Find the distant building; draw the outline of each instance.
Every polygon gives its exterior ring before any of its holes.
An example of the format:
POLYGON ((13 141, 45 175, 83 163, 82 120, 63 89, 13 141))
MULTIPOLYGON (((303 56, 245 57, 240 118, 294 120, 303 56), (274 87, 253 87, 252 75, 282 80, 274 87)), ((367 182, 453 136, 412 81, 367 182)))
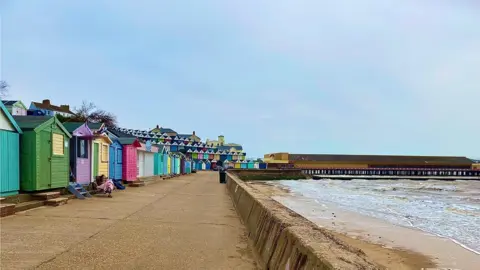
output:
POLYGON ((2 102, 5 106, 12 116, 23 116, 27 115, 27 109, 25 105, 19 100, 2 100, 2 102))
POLYGON ((223 135, 219 135, 218 138, 218 140, 211 140, 207 139, 206 142, 206 144, 218 149, 218 150, 223 151, 231 152, 235 152, 240 153, 238 152, 243 152, 243 148, 240 144, 232 143, 225 143, 225 139, 223 135))
POLYGON ((465 157, 447 156, 405 156, 383 155, 345 155, 323 154, 301 154, 279 153, 264 154, 264 161, 270 164, 288 164, 292 167, 296 168, 307 169, 338 168, 366 169, 371 168, 410 168, 433 169, 471 169, 473 161, 465 157))
POLYGON ((164 128, 157 125, 154 129, 150 130, 150 133, 158 133, 162 134, 166 133, 169 136, 177 136, 178 133, 172 129, 168 128, 164 128))
POLYGON ((177 134, 178 138, 181 139, 190 139, 195 142, 201 142, 201 138, 196 135, 195 131, 193 131, 192 134, 177 134))
POLYGON ((41 102, 31 102, 31 104, 29 108, 28 113, 32 115, 38 115, 53 116, 58 114, 67 117, 73 116, 74 114, 70 109, 70 105, 59 105, 61 106, 52 105, 49 99, 46 99, 41 102))

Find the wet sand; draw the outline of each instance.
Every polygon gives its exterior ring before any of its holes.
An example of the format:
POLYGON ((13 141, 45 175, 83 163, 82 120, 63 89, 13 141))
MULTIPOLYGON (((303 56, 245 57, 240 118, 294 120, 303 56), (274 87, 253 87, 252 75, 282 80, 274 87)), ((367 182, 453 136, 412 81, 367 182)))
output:
POLYGON ((352 246, 360 249, 379 264, 388 269, 411 269, 432 268, 477 269, 480 264, 480 256, 464 248, 450 240, 432 235, 419 230, 395 225, 383 220, 343 210, 333 206, 322 203, 320 209, 318 203, 307 198, 301 198, 290 193, 287 188, 282 188, 263 182, 249 182, 250 186, 264 193, 318 225, 331 231, 340 239, 352 246))

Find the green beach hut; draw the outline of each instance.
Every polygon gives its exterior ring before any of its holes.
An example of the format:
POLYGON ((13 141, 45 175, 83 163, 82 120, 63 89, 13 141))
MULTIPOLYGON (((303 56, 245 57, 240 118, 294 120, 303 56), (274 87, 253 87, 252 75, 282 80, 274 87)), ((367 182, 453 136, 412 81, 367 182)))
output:
POLYGON ((20 135, 22 132, 10 113, 0 100, 0 174, 0 196, 8 196, 17 194, 19 189, 19 164, 20 160, 19 155, 20 150, 19 147, 19 143, 20 135))
POLYGON ((69 176, 70 172, 69 165, 69 142, 71 135, 56 117, 44 116, 14 116, 15 120, 23 132, 20 142, 20 189, 24 191, 35 191, 66 187, 69 182, 69 176))

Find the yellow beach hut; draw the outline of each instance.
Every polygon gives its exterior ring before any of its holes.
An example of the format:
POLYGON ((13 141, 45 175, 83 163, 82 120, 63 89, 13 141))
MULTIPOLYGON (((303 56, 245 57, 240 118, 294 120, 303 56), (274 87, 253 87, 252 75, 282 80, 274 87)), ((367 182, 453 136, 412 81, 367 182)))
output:
POLYGON ((92 158, 92 175, 95 179, 96 176, 104 175, 108 178, 109 172, 109 152, 110 144, 112 144, 112 140, 106 135, 96 135, 93 141, 92 148, 92 154, 93 152, 92 158))

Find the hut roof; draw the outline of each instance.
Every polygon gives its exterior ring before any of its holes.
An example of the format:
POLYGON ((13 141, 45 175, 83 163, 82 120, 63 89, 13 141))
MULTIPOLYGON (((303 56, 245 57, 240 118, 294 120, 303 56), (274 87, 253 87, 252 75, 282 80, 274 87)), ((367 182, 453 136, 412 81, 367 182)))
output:
POLYGON ((118 140, 119 143, 123 145, 126 145, 137 144, 139 145, 135 147, 139 147, 141 146, 138 140, 134 137, 119 137, 118 140))
POLYGON ((22 131, 20 127, 17 123, 13 117, 8 111, 4 104, 2 103, 0 103, 0 108, 3 112, 8 120, 9 120, 11 124, 17 132, 21 134, 22 132, 22 131))
POLYGON ((405 156, 383 155, 345 155, 323 154, 289 154, 289 160, 294 161, 307 161, 328 162, 351 163, 364 163, 397 165, 410 165, 408 164, 417 165, 471 165, 472 161, 466 157, 450 156, 405 156))
POLYGON ((57 118, 52 116, 13 116, 13 117, 18 125, 22 130, 32 130, 37 131, 37 129, 41 129, 52 122, 56 123, 65 134, 69 137, 71 137, 71 135, 57 118))

